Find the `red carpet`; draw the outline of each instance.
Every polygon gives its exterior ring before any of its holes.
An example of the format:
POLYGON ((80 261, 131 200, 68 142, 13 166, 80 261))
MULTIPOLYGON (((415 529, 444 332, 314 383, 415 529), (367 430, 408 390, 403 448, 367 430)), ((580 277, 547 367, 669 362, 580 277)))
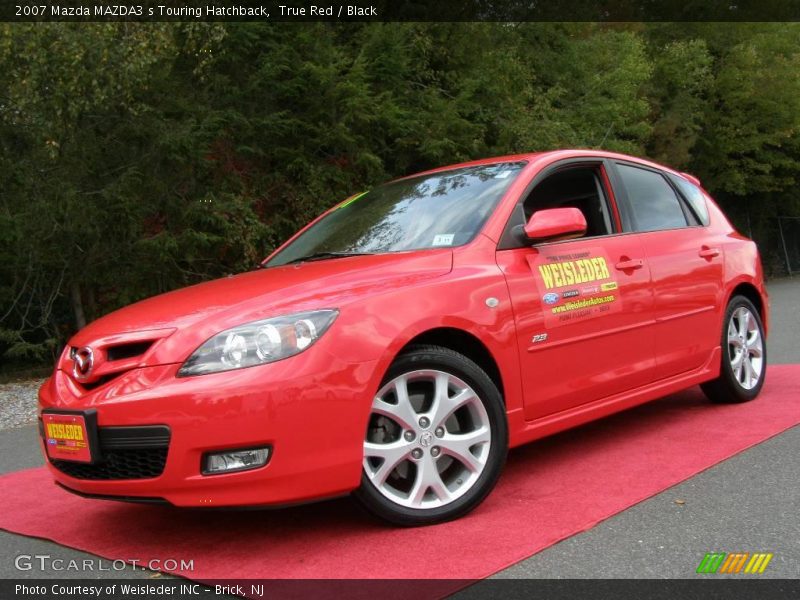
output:
POLYGON ((175 571, 195 580, 247 578, 482 578, 583 530, 709 467, 800 422, 800 366, 771 366, 763 396, 750 404, 717 406, 706 401, 697 388, 513 451, 497 488, 477 511, 459 521, 428 528, 404 530, 384 526, 363 515, 349 499, 276 511, 212 512, 84 500, 56 488, 43 467, 0 476, 3 499, 0 528, 20 534, 45 538, 108 558, 138 559, 143 563, 154 558, 194 559, 194 572, 175 571))

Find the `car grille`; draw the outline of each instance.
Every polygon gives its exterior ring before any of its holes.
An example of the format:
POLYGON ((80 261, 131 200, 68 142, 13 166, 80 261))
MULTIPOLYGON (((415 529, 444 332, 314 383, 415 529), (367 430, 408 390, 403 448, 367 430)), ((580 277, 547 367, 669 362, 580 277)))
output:
POLYGON ((58 460, 49 461, 57 469, 72 478, 90 480, 129 480, 153 478, 161 475, 165 467, 170 439, 170 429, 165 426, 144 426, 142 427, 102 427, 98 429, 98 436, 101 459, 95 464, 89 464, 58 460))

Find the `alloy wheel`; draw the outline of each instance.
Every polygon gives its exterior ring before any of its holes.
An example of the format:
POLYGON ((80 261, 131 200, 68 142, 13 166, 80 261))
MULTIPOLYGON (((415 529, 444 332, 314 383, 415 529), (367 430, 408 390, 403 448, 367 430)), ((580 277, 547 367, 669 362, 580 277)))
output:
POLYGON ((472 488, 486 467, 492 441, 490 422, 486 409, 475 391, 460 378, 440 370, 415 370, 395 377, 381 388, 373 400, 369 425, 364 445, 364 471, 372 485, 389 501, 405 507, 419 509, 437 508, 453 502, 472 488))
POLYGON ((763 343, 761 331, 757 320, 746 306, 739 306, 731 315, 728 325, 727 336, 729 360, 734 377, 741 387, 747 390, 753 389, 758 383, 762 375, 763 365, 763 343))

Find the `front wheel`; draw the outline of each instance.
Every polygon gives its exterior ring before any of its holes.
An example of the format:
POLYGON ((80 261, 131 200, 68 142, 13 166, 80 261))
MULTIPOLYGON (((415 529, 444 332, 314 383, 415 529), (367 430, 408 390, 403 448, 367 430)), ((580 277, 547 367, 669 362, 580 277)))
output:
POLYGON ((362 482, 354 496, 374 515, 396 524, 407 526, 427 525, 457 518, 475 508, 488 494, 496 483, 507 453, 508 437, 504 406, 499 392, 490 378, 472 361, 457 352, 439 346, 418 346, 401 355, 390 368, 380 389, 373 400, 364 446, 362 482))
POLYGON ((750 300, 742 296, 734 296, 729 303, 724 317, 721 342, 722 352, 720 376, 716 379, 700 386, 708 398, 715 402, 726 403, 739 403, 753 400, 760 392, 765 380, 767 365, 767 352, 762 321, 757 310, 750 300))

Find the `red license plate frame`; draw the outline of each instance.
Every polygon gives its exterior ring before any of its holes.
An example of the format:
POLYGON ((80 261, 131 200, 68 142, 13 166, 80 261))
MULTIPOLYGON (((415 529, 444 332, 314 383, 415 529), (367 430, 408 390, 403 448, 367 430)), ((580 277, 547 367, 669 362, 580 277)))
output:
POLYGON ((47 456, 51 460, 60 460, 79 463, 92 464, 99 459, 97 427, 97 415, 95 410, 79 411, 43 410, 41 415, 43 427, 43 439, 47 456))

